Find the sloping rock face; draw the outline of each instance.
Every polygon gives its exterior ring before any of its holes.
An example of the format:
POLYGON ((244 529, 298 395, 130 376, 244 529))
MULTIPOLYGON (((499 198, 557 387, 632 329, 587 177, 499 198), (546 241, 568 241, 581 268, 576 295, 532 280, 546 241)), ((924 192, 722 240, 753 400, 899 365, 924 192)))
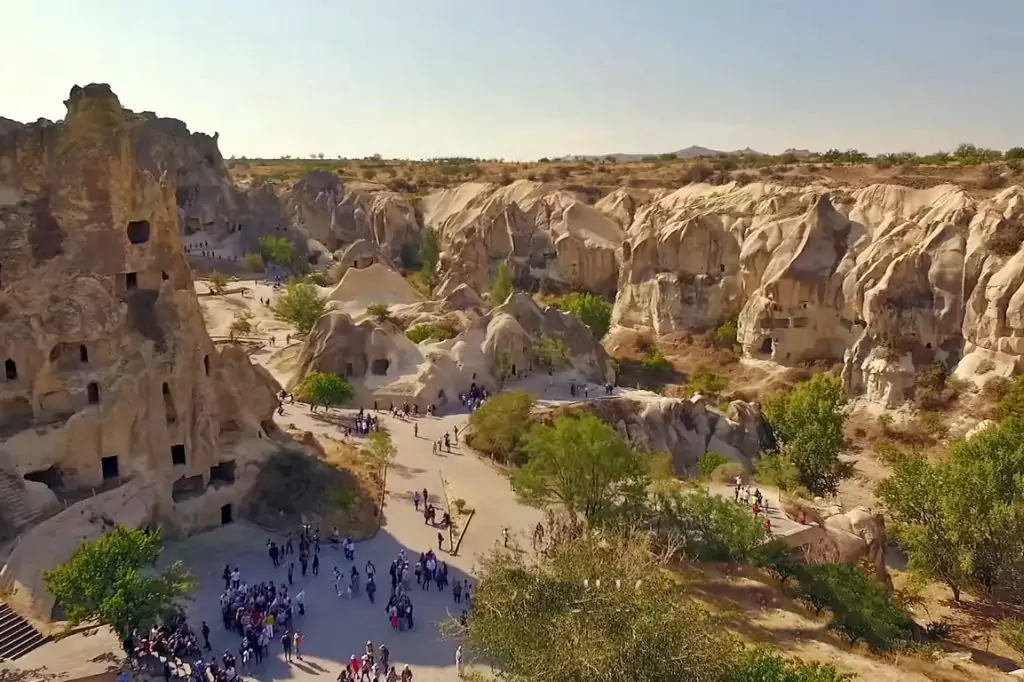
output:
POLYGON ((186 236, 200 231, 219 242, 229 241, 237 254, 259 251, 259 238, 266 236, 284 237, 294 241, 299 257, 305 257, 308 250, 306 240, 294 230, 283 205, 270 185, 265 183, 247 188, 235 187, 218 146, 218 134, 210 135, 199 132, 190 132, 185 123, 177 119, 160 117, 152 112, 128 114, 132 118, 135 155, 140 168, 158 177, 166 171, 168 180, 174 187, 174 195, 181 229, 186 236))
POLYGON ((615 429, 639 451, 650 453, 667 453, 671 456, 674 470, 681 475, 693 475, 701 458, 708 452, 717 452, 752 470, 752 462, 771 442, 771 431, 756 405, 736 400, 725 415, 709 407, 699 396, 685 400, 650 395, 647 399, 615 398, 578 403, 551 410, 544 416, 551 419, 564 414, 593 414, 615 429))
MULTIPOLYGON (((438 232, 444 251, 441 267, 449 276, 441 288, 447 292, 459 284, 466 284, 480 292, 485 292, 499 263, 507 263, 519 281, 527 285, 543 280, 555 285, 614 295, 618 271, 616 254, 624 237, 623 229, 616 219, 589 205, 578 194, 554 190, 538 182, 518 181, 504 187, 483 183, 468 183, 429 195, 422 200, 424 224, 438 232)), ((608 206, 620 216, 628 214, 628 209, 609 201, 608 206)))
POLYGON ((975 200, 953 185, 920 190, 884 184, 860 189, 793 188, 754 183, 743 187, 691 185, 638 209, 621 251, 621 273, 612 324, 664 333, 710 329, 728 319, 738 318, 739 340, 746 354, 786 364, 822 360, 844 362, 844 379, 849 390, 893 407, 912 396, 915 372, 939 360, 970 376, 983 358, 1007 373, 1019 363, 1024 327, 1021 242, 1024 237, 1024 189, 1009 188, 989 199, 975 200))
POLYGON ((0 439, 0 464, 5 470, 0 516, 17 521, 14 531, 24 533, 9 560, 5 580, 14 591, 12 598, 44 619, 50 617, 45 596, 37 592, 39 570, 64 561, 84 537, 78 526, 49 523, 24 531, 63 503, 100 532, 106 522, 157 523, 174 535, 217 525, 238 506, 262 458, 273 448, 266 431, 271 429, 277 383, 236 347, 218 351, 207 335, 181 243, 174 179, 151 157, 148 121, 124 110, 106 84, 72 89, 63 122, 27 125, 0 137, 0 439), (139 504, 107 504, 128 494, 139 504))
POLYGON ((394 192, 372 192, 347 189, 338 175, 327 171, 317 171, 302 178, 285 193, 283 199, 287 211, 296 229, 307 238, 319 242, 329 251, 334 252, 363 239, 377 245, 395 262, 401 262, 410 267, 417 265, 421 222, 414 204, 394 192))

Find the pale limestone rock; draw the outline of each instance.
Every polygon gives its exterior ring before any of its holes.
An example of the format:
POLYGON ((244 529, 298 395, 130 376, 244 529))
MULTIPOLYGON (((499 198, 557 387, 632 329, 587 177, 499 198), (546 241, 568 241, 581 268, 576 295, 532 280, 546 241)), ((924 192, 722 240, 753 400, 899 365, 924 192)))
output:
POLYGON ((207 334, 181 245, 174 185, 166 174, 154 174, 149 119, 126 112, 105 84, 72 89, 63 122, 23 127, 0 137, 0 186, 15 188, 19 201, 0 206, 0 230, 6 241, 0 252, 0 363, 0 466, 3 470, 0 510, 14 532, 25 531, 8 559, 5 580, 13 603, 47 620, 52 602, 39 585, 39 571, 64 561, 84 537, 93 537, 111 522, 160 524, 173 536, 220 525, 223 505, 232 505, 233 514, 253 481, 256 465, 271 451, 276 382, 236 347, 216 348, 207 334), (67 503, 68 510, 31 528, 67 503))

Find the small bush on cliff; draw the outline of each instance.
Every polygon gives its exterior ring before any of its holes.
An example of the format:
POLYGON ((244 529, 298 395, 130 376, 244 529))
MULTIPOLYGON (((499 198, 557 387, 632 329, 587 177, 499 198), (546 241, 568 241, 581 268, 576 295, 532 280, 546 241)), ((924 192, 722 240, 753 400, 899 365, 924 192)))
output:
POLYGON ((588 327, 595 338, 601 340, 609 330, 612 310, 612 305, 602 297, 589 293, 582 293, 576 292, 566 296, 557 304, 560 309, 571 314, 582 322, 588 327))
POLYGON ((514 282, 507 264, 501 263, 498 268, 495 279, 490 288, 490 304, 493 306, 499 306, 503 304, 514 291, 514 282))
POLYGON ((690 376, 686 386, 695 394, 700 394, 712 396, 716 396, 726 389, 728 385, 727 379, 708 370, 702 366, 698 366, 690 376))
POLYGON ((308 333, 316 322, 326 311, 327 304, 325 299, 320 294, 315 285, 299 280, 292 280, 287 286, 286 291, 280 295, 276 303, 275 312, 280 319, 292 323, 301 334, 308 333))
POLYGON ((698 462, 698 470, 700 478, 706 480, 710 480, 714 472, 721 466, 730 462, 730 459, 720 453, 713 451, 708 451, 702 456, 698 462))
POLYGON ((371 317, 379 324, 383 324, 391 319, 389 305, 382 303, 372 303, 366 309, 366 313, 371 317))
POLYGON ((644 357, 641 364, 642 368, 653 375, 662 376, 669 375, 672 371, 672 365, 661 351, 655 347, 648 347, 644 353, 644 357))
POLYGON ((535 359, 539 367, 555 372, 559 371, 569 365, 571 360, 569 349, 564 342, 556 338, 545 335, 535 344, 533 350, 535 359))
POLYGON ((419 252, 419 259, 421 264, 420 273, 426 283, 431 287, 436 284, 437 272, 440 256, 440 246, 437 232, 432 228, 427 227, 423 232, 419 252))
POLYGON ((415 343, 420 343, 428 339, 435 341, 443 341, 452 338, 454 335, 451 330, 431 324, 422 324, 411 327, 406 333, 407 337, 415 343))
POLYGON ((738 334, 736 322, 732 321, 727 321, 716 329, 713 336, 715 343, 720 346, 727 348, 733 348, 737 343, 738 334))

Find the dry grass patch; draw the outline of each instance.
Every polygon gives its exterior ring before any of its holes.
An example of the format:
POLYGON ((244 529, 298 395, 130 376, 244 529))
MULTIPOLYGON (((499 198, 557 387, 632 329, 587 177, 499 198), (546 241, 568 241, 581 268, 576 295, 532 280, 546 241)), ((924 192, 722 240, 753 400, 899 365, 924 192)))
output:
POLYGON ((247 516, 260 525, 287 532, 305 522, 319 528, 326 538, 335 526, 343 536, 362 539, 372 536, 379 526, 378 512, 383 482, 379 464, 364 451, 350 444, 325 436, 315 436, 309 432, 303 432, 298 439, 305 448, 283 448, 272 456, 263 466, 254 487, 243 503, 247 516))

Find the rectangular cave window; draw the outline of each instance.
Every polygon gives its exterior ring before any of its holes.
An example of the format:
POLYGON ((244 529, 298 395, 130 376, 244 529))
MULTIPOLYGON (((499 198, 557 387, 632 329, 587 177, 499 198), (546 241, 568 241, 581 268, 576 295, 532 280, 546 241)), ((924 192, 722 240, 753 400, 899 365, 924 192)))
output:
POLYGON ((185 465, 186 463, 186 452, 184 444, 175 444, 171 446, 171 452, 172 464, 176 466, 185 465))
POLYGON ((231 503, 221 506, 221 521, 222 525, 226 525, 233 522, 233 509, 231 503))
POLYGON ((87 395, 89 404, 99 404, 99 388, 98 383, 94 382, 90 382, 87 386, 87 395))
POLYGON ((126 291, 131 291, 137 289, 138 285, 137 273, 133 272, 125 273, 125 287, 126 291))
POLYGON ((210 467, 210 485, 223 484, 230 484, 235 482, 235 478, 236 464, 233 459, 214 466, 210 467))
POLYGON ((17 367, 15 361, 9 358, 4 362, 4 367, 5 375, 7 380, 15 380, 18 378, 17 367))
POLYGON ((88 350, 84 344, 79 346, 79 358, 82 363, 88 363, 89 359, 88 350))
POLYGON ((204 355, 203 361, 204 365, 205 373, 208 377, 210 373, 210 368, 209 355, 204 355))
POLYGON ((119 476, 119 465, 117 456, 108 456, 101 459, 102 476, 104 480, 108 480, 117 479, 119 476))

